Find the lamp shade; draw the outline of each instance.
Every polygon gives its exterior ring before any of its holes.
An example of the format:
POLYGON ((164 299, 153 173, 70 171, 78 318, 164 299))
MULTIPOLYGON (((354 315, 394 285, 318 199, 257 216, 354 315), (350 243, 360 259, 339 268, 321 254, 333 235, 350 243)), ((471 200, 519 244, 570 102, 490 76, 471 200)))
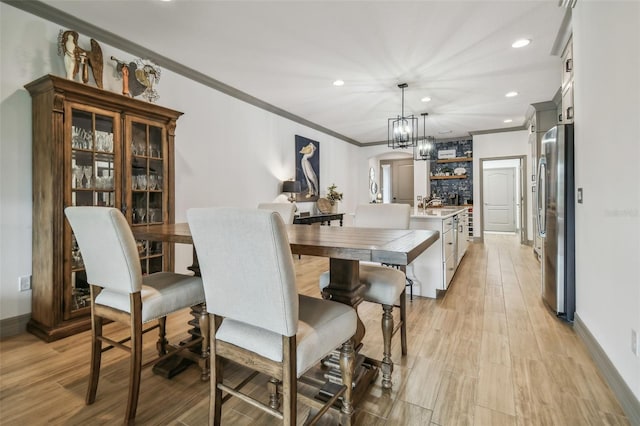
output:
POLYGON ((284 181, 283 184, 282 192, 294 193, 298 193, 301 192, 301 183, 297 181, 287 180, 289 181, 284 181))

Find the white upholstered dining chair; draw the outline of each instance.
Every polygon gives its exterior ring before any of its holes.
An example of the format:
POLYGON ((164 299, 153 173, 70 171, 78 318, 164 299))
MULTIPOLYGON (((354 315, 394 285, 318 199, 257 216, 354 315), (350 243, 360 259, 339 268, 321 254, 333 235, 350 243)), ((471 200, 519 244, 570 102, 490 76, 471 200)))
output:
POLYGON ((352 383, 355 357, 352 338, 356 331, 357 312, 351 307, 340 303, 299 295, 296 286, 294 265, 284 222, 279 214, 268 210, 228 208, 200 208, 188 210, 187 215, 199 261, 211 323, 210 345, 211 367, 210 424, 220 425, 223 392, 243 400, 283 420, 284 425, 296 425, 297 396, 319 410, 312 422, 321 415, 342 396, 342 418, 350 419, 353 410, 351 402, 352 383), (297 379, 328 354, 340 346, 342 383, 346 383, 335 396, 324 405, 297 392, 297 379), (223 379, 222 359, 228 359, 273 378, 271 383, 282 382, 282 410, 280 411, 279 396, 272 385, 270 404, 266 405, 231 387, 223 379))
POLYGON ((205 345, 201 353, 205 355, 202 365, 204 376, 208 375, 206 343, 208 339, 208 318, 201 328, 204 337, 196 338, 168 353, 170 348, 165 336, 166 315, 205 302, 202 281, 199 277, 169 272, 159 272, 143 276, 135 239, 122 213, 115 208, 101 207, 66 207, 65 212, 81 252, 91 292, 91 311, 92 333, 90 376, 86 399, 87 405, 95 401, 99 377, 102 353, 115 347, 125 350, 130 353, 130 372, 127 404, 124 424, 133 424, 136 413, 142 368, 153 364, 175 353, 199 345, 205 345), (160 329, 157 343, 158 357, 142 365, 142 335, 156 328, 160 329), (103 320, 128 323, 130 330, 130 338, 116 341, 103 335, 103 320), (155 320, 156 324, 144 330, 142 325, 155 320), (130 346, 123 345, 130 340, 130 346))
MULTIPOLYGON (((406 320, 406 288, 405 284, 406 276, 404 272, 393 267, 369 262, 360 262, 359 273, 360 282, 365 286, 363 297, 365 301, 381 304, 383 309, 381 324, 383 339, 383 357, 381 367, 383 375, 382 380, 382 388, 392 388, 392 380, 393 362, 391 358, 391 346, 392 338, 400 329, 402 355, 407 355, 406 320), (393 306, 400 306, 400 321, 394 327, 393 306)), ((363 204, 357 206, 354 219, 354 227, 369 228, 408 229, 409 225, 411 207, 407 204, 363 204)), ((320 276, 320 287, 323 292, 323 297, 329 296, 325 289, 330 283, 330 274, 328 270, 320 276)))
POLYGON ((274 211, 280 214, 285 224, 293 224, 293 221, 296 207, 295 204, 287 202, 288 203, 262 203, 258 204, 258 208, 268 210, 274 211))

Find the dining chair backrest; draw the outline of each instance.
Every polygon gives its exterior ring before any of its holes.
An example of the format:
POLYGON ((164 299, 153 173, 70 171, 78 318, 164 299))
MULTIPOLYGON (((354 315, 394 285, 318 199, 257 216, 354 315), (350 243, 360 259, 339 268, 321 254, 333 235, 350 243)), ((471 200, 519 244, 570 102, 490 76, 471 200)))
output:
POLYGON ((286 202, 288 203, 260 203, 258 206, 259 209, 262 209, 274 211, 280 214, 285 224, 292 224, 293 222, 295 210, 295 204, 286 202))
POLYGON ((214 208, 196 208, 188 210, 187 216, 198 258, 203 281, 208 312, 227 318, 258 327, 289 337, 296 334, 298 323, 298 299, 292 255, 284 222, 278 213, 266 209, 214 208))
POLYGON ((411 205, 406 204, 384 203, 372 204, 362 204, 357 206, 354 219, 354 226, 358 227, 377 228, 400 229, 408 229, 409 225, 411 205))
POLYGON ((141 290, 142 282, 142 273, 135 239, 124 216, 118 209, 107 207, 78 207, 66 207, 65 212, 70 224, 81 252, 88 280, 90 284, 113 290, 122 293, 134 293, 141 290))

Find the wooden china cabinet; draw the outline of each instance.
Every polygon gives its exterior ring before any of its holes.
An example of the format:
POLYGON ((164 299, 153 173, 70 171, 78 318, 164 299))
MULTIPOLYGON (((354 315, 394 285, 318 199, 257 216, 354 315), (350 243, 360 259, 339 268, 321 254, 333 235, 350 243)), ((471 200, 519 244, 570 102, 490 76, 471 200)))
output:
MULTIPOLYGON (((33 204, 32 277, 32 316, 27 327, 30 332, 47 341, 52 341, 90 328, 89 288, 80 251, 64 214, 66 206, 111 206, 121 210, 132 227, 155 223, 174 223, 174 133, 177 120, 183 113, 52 75, 46 75, 24 86, 32 96, 33 204)), ((137 241, 143 274, 173 269, 173 248, 165 242, 137 241)))

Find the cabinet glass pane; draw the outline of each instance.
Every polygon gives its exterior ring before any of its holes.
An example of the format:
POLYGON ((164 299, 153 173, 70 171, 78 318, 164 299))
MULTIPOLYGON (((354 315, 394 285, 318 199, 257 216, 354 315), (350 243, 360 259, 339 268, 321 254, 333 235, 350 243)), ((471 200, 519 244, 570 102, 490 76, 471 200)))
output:
POLYGON ((162 129, 158 127, 154 126, 149 126, 149 156, 155 158, 163 158, 162 145, 162 129))
MULTIPOLYGON (((166 189, 164 153, 165 143, 164 139, 165 135, 163 127, 147 123, 131 121, 129 130, 131 139, 129 143, 130 154, 131 196, 130 202, 131 208, 131 222, 133 226, 164 223, 166 216, 166 189)), ((137 242, 141 267, 144 274, 162 271, 165 267, 166 245, 160 242, 141 240, 137 242)))
POLYGON ((73 110, 72 115, 71 144, 73 149, 79 149, 89 150, 93 148, 93 114, 89 112, 77 110, 73 110))
POLYGON ((132 220, 133 224, 144 224, 148 223, 148 201, 147 192, 137 191, 132 194, 132 205, 133 211, 132 220))
POLYGON ((164 263, 163 256, 163 248, 164 246, 162 242, 142 240, 138 240, 136 241, 143 274, 158 272, 163 270, 164 263))
POLYGON ((133 155, 138 156, 147 156, 147 136, 146 125, 142 123, 138 123, 134 122, 131 129, 132 136, 131 145, 131 151, 133 155))
POLYGON ((132 224, 140 224, 163 223, 165 215, 164 208, 165 203, 164 194, 165 181, 164 176, 164 163, 162 159, 163 135, 162 128, 156 126, 133 122, 131 126, 132 137, 131 148, 131 190, 132 224))
POLYGON ((154 257, 148 259, 148 273, 152 273, 159 272, 163 270, 163 258, 161 257, 154 257))
POLYGON ((72 245, 71 268, 71 305, 72 311, 90 306, 89 305, 90 292, 81 252, 72 233, 72 245))
MULTIPOLYGON (((71 175, 70 179, 71 195, 71 205, 78 206, 101 206, 116 207, 116 194, 115 181, 117 168, 116 163, 114 140, 114 117, 103 115, 81 110, 72 109, 71 143, 71 175)), ((71 239, 71 257, 70 296, 69 308, 70 312, 89 307, 89 288, 80 250, 72 234, 71 239)))

